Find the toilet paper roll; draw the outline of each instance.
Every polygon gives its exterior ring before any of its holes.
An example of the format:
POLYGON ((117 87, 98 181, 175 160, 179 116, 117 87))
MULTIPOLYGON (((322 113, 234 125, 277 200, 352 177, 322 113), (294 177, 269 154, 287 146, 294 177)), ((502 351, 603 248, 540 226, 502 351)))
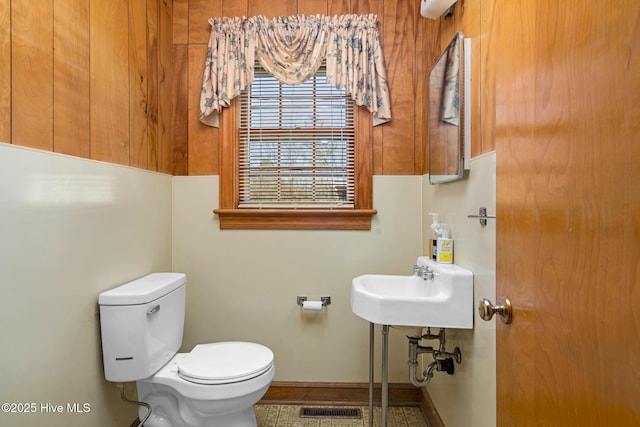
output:
POLYGON ((322 302, 320 301, 304 301, 302 305, 302 309, 305 311, 321 311, 323 307, 322 302))
POLYGON ((421 5, 421 9, 420 14, 424 17, 432 19, 437 19, 452 5, 457 1, 455 0, 422 0, 421 5))

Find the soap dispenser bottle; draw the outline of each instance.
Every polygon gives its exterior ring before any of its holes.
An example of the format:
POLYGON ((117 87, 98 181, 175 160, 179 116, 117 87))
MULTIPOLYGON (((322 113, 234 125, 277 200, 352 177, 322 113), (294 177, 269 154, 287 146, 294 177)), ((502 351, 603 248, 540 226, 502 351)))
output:
POLYGON ((453 239, 449 237, 449 232, 446 228, 446 224, 442 224, 442 230, 439 237, 437 241, 437 262, 444 264, 453 264, 453 259, 454 243, 453 239))
POLYGON ((438 222, 438 213, 429 213, 429 215, 433 217, 431 227, 431 235, 429 239, 429 253, 430 257, 433 261, 437 261, 437 241, 439 237, 440 229, 440 225, 438 222))

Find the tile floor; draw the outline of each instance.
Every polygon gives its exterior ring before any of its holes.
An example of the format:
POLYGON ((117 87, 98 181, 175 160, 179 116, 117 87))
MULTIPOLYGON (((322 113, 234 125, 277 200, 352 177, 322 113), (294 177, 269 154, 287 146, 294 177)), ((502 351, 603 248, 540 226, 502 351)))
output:
MULTIPOLYGON (((261 404, 254 407, 257 420, 257 427, 300 427, 317 426, 321 427, 330 426, 353 427, 368 427, 369 413, 368 407, 360 407, 362 414, 362 419, 317 418, 300 418, 299 416, 301 405, 263 405, 261 404)), ((387 414, 387 427, 429 427, 418 407, 390 407, 387 414)), ((374 407, 374 426, 381 426, 381 407, 374 407)), ((305 408, 311 405, 304 405, 305 408)))

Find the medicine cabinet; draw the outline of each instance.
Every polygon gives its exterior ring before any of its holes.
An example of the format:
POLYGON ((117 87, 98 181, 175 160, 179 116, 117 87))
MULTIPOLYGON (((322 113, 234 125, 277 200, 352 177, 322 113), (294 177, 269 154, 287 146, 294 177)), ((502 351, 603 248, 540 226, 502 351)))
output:
POLYGON ((470 91, 471 83, 470 57, 471 39, 464 39, 463 33, 457 33, 440 56, 429 72, 428 83, 428 119, 427 126, 428 132, 429 180, 431 184, 438 184, 462 179, 465 169, 469 169, 470 159, 470 141, 471 137, 470 108, 470 91))

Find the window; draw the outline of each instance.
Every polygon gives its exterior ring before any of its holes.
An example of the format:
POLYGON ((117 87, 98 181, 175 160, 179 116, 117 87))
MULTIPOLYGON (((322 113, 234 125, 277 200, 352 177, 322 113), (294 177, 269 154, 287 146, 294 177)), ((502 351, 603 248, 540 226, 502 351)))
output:
POLYGON ((343 90, 339 90, 327 82, 325 69, 321 68, 315 75, 299 85, 284 84, 262 69, 256 69, 251 87, 240 95, 239 141, 239 208, 354 208, 354 105, 343 90))
POLYGON ((345 93, 327 82, 325 68, 321 67, 317 74, 300 85, 285 85, 257 66, 252 85, 233 101, 230 109, 223 114, 221 142, 221 185, 220 208, 215 210, 220 218, 220 228, 370 229, 371 216, 377 212, 371 208, 371 165, 370 116, 368 111, 357 108, 345 93))

